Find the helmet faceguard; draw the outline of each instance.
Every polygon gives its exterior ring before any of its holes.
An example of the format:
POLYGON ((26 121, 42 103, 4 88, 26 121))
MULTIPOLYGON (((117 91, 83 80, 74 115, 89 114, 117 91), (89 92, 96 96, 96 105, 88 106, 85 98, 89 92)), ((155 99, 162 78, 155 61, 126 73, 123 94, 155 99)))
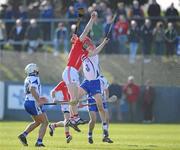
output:
POLYGON ((28 64, 25 68, 25 73, 29 76, 34 76, 38 75, 39 71, 39 69, 37 65, 33 63, 28 64))

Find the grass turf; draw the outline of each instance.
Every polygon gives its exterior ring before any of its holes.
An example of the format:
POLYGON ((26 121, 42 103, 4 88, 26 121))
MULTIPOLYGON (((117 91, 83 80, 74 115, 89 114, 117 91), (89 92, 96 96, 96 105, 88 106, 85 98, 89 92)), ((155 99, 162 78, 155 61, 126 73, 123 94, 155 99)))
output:
MULTIPOLYGON (((73 140, 68 145, 66 142, 63 128, 56 128, 54 136, 50 137, 48 129, 43 142, 47 147, 41 149, 52 150, 110 150, 180 150, 180 128, 178 124, 110 124, 110 136, 114 142, 113 144, 103 143, 102 140, 102 136, 101 125, 97 124, 95 128, 94 133, 93 140, 94 138, 94 144, 88 144, 87 139, 87 125, 80 126, 82 133, 77 133, 71 129, 72 137, 73 135, 73 140)), ((29 146, 25 147, 21 144, 17 137, 25 128, 29 122, 14 122, 0 121, 0 150, 35 150, 39 148, 34 147, 35 142, 37 137, 38 131, 37 129, 33 132, 29 134, 27 138, 29 146)))

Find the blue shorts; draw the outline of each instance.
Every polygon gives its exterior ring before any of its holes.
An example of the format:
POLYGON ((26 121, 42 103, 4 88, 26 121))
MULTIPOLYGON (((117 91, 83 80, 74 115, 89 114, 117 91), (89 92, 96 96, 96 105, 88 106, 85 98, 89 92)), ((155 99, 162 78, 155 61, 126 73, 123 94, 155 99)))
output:
POLYGON ((41 107, 43 106, 38 106, 36 102, 34 101, 26 100, 24 103, 24 107, 25 109, 30 115, 35 116, 42 114, 44 112, 45 112, 43 108, 41 107))
MULTIPOLYGON (((96 101, 92 97, 91 99, 88 99, 88 104, 91 104, 88 106, 88 109, 90 111, 98 112, 98 109, 96 104, 94 104, 96 101), (91 105, 92 104, 92 105, 91 105)), ((103 103, 103 107, 106 112, 108 110, 108 107, 106 102, 105 103, 103 103)))
POLYGON ((86 80, 79 86, 82 88, 87 92, 89 96, 93 96, 99 93, 101 94, 101 87, 100 80, 98 79, 96 80, 92 80, 88 81, 90 80, 86 80))

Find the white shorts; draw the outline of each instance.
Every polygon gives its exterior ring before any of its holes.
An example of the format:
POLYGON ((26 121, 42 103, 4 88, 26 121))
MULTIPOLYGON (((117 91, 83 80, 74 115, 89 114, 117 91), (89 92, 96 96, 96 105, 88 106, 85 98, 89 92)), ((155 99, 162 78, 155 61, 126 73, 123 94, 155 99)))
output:
POLYGON ((67 66, 64 70, 62 74, 62 77, 63 81, 67 84, 66 85, 73 83, 75 83, 79 85, 80 81, 79 80, 79 74, 77 70, 73 67, 71 67, 67 66))
POLYGON ((69 109, 69 104, 61 104, 61 111, 64 112, 70 112, 69 109))

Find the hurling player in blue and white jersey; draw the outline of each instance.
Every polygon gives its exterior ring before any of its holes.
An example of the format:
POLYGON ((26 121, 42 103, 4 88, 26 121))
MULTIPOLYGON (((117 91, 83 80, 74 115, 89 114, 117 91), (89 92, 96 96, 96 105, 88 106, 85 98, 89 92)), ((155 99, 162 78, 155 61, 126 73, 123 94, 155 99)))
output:
POLYGON ((33 63, 29 63, 25 68, 25 72, 27 76, 24 82, 24 86, 25 98, 24 107, 27 113, 31 116, 34 121, 27 126, 23 133, 21 133, 18 137, 21 142, 24 146, 28 146, 28 144, 26 138, 28 134, 40 125, 39 133, 36 144, 34 145, 37 147, 44 147, 44 145, 42 142, 44 136, 48 125, 48 121, 47 116, 42 107, 43 104, 47 102, 47 99, 44 97, 40 97, 41 93, 41 86, 39 76, 39 71, 37 65, 33 63))
POLYGON ((83 72, 86 79, 81 85, 79 89, 79 94, 83 93, 85 91, 90 99, 88 101, 89 105, 89 110, 90 120, 89 124, 88 141, 91 145, 93 143, 92 134, 95 125, 96 119, 96 112, 100 111, 99 112, 102 121, 103 133, 103 142, 113 143, 113 141, 109 138, 108 127, 109 120, 109 116, 106 103, 103 103, 103 99, 105 100, 106 95, 105 92, 107 90, 108 86, 107 80, 102 76, 100 75, 99 60, 98 55, 94 55, 94 56, 84 58, 83 61, 83 72), (95 106, 90 104, 93 103, 96 102, 95 106))
MULTIPOLYGON (((90 95, 88 95, 88 108, 90 119, 89 123, 88 136, 88 141, 91 145, 93 142, 93 131, 95 126, 96 120, 96 115, 98 111, 98 108, 96 104, 95 103, 95 99, 90 95)), ((109 92, 108 87, 109 85, 106 79, 102 76, 100 77, 101 79, 100 78, 101 89, 102 95, 103 107, 105 111, 107 127, 109 127, 109 115, 107 103, 107 99, 109 96, 109 92)), ((109 139, 104 139, 104 142, 112 143, 113 141, 109 139)), ((104 136, 106 136, 105 134, 104 132, 104 136)))

